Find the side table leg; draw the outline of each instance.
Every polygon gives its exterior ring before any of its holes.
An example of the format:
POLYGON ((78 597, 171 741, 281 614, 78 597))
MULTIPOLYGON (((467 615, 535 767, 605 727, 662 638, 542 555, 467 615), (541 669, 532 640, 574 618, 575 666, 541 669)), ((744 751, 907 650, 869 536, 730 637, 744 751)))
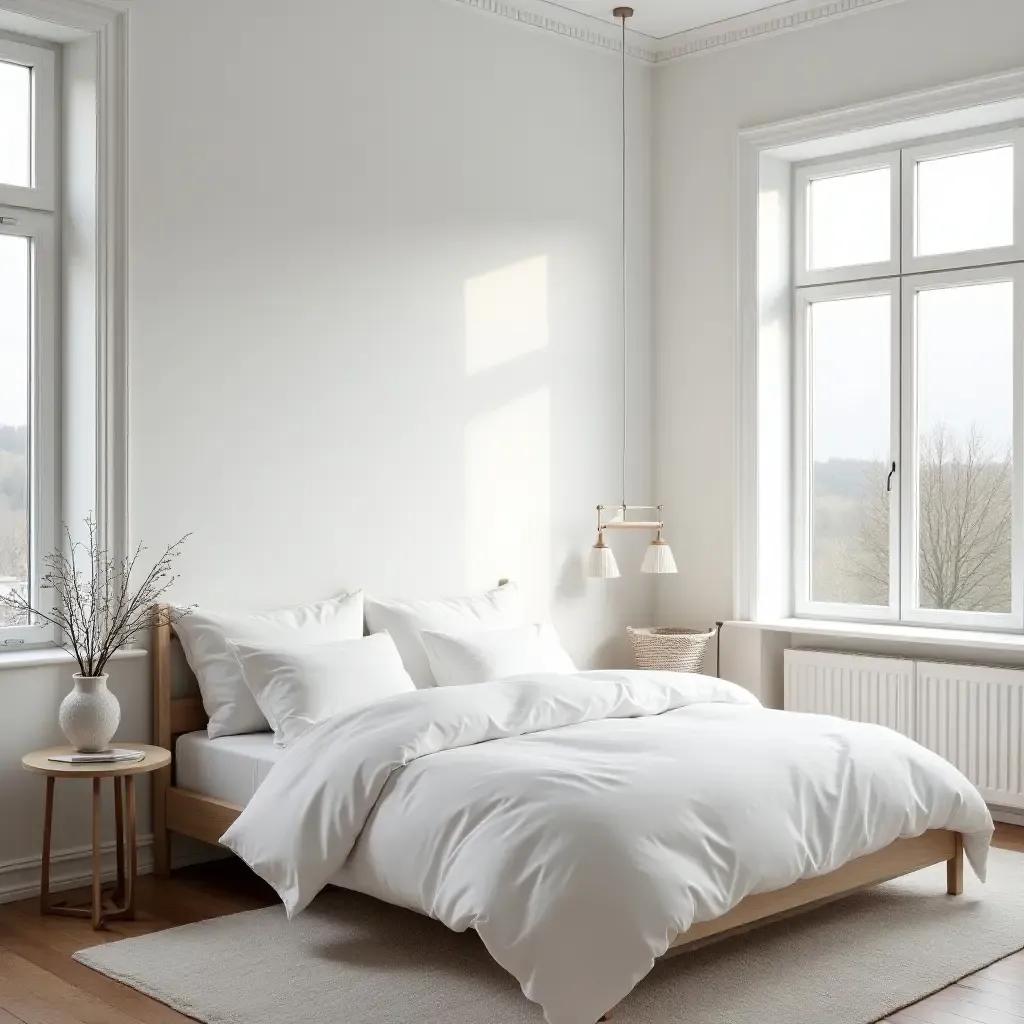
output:
POLYGON ((135 779, 133 775, 125 776, 126 797, 126 849, 127 863, 125 901, 126 920, 135 920, 135 910, 137 867, 136 808, 135 797, 135 779))
POLYGON ((50 901, 49 884, 53 810, 55 778, 54 776, 47 776, 45 802, 43 843, 41 873, 40 912, 44 914, 48 913, 50 901))
POLYGON ((92 859, 92 929, 101 929, 103 922, 101 875, 101 780, 98 776, 93 781, 92 820, 92 840, 93 844, 92 859))
POLYGON ((115 829, 116 835, 116 859, 117 881, 113 897, 114 905, 123 905, 125 897, 125 852, 122 778, 115 775, 114 782, 115 829))

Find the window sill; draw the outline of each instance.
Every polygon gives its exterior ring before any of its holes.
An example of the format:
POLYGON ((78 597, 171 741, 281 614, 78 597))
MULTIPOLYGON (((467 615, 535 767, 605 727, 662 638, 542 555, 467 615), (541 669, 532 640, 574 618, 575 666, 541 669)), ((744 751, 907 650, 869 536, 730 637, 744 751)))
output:
MULTIPOLYGON (((54 647, 45 647, 24 650, 0 652, 0 670, 56 665, 76 665, 74 657, 64 650, 54 647)), ((133 648, 116 652, 110 660, 116 661, 138 659, 146 656, 148 652, 144 649, 133 648)))
POLYGON ((1024 633, 1002 633, 892 624, 861 623, 795 618, 785 618, 755 622, 733 622, 728 625, 811 636, 872 640, 1017 653, 1024 653, 1024 633))

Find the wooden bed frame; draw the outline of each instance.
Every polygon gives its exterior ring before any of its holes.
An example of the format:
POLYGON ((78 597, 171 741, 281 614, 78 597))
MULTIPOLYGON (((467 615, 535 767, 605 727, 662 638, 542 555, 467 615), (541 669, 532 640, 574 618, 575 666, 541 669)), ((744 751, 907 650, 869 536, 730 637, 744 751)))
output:
MULTIPOLYGON (((963 893, 963 838, 959 833, 934 829, 918 837, 898 840, 884 849, 851 862, 829 875, 803 880, 775 892, 749 896, 723 917, 694 926, 673 944, 671 954, 827 903, 849 894, 945 861, 947 868, 947 893, 955 896, 963 893)), ((169 874, 171 834, 189 836, 214 845, 243 810, 237 806, 175 786, 173 759, 171 765, 153 774, 153 823, 156 874, 169 874)), ((175 739, 184 733, 205 729, 208 721, 199 695, 173 696, 172 676, 174 632, 160 608, 155 610, 151 652, 155 743, 173 752, 175 739)))

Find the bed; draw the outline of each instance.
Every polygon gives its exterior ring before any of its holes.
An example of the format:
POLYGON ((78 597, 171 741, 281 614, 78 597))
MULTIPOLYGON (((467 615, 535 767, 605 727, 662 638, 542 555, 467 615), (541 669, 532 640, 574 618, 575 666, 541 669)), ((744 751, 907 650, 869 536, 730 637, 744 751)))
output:
MULTIPOLYGON (((169 872, 171 835, 179 834, 215 844, 236 821, 269 771, 285 752, 274 748, 270 733, 208 740, 202 733, 206 721, 201 700, 193 693, 171 629, 158 618, 152 645, 154 728, 157 744, 176 751, 175 763, 155 776, 153 803, 156 871, 169 872)), ((910 838, 901 838, 879 850, 850 861, 834 871, 798 881, 782 888, 747 896, 721 916, 695 924, 672 941, 668 953, 673 954, 824 903, 861 889, 937 864, 946 863, 947 893, 956 896, 963 892, 964 836, 954 830, 932 829, 910 838)), ((372 888, 350 885, 376 895, 372 888)))

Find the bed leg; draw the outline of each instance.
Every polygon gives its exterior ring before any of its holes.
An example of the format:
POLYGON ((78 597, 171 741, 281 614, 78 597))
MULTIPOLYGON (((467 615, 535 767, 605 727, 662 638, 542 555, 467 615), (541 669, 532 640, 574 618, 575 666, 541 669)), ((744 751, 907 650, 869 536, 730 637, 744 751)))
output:
POLYGON ((947 894, 953 896, 963 895, 964 885, 964 864, 963 837, 959 832, 955 834, 955 849, 954 856, 947 861, 947 894))

